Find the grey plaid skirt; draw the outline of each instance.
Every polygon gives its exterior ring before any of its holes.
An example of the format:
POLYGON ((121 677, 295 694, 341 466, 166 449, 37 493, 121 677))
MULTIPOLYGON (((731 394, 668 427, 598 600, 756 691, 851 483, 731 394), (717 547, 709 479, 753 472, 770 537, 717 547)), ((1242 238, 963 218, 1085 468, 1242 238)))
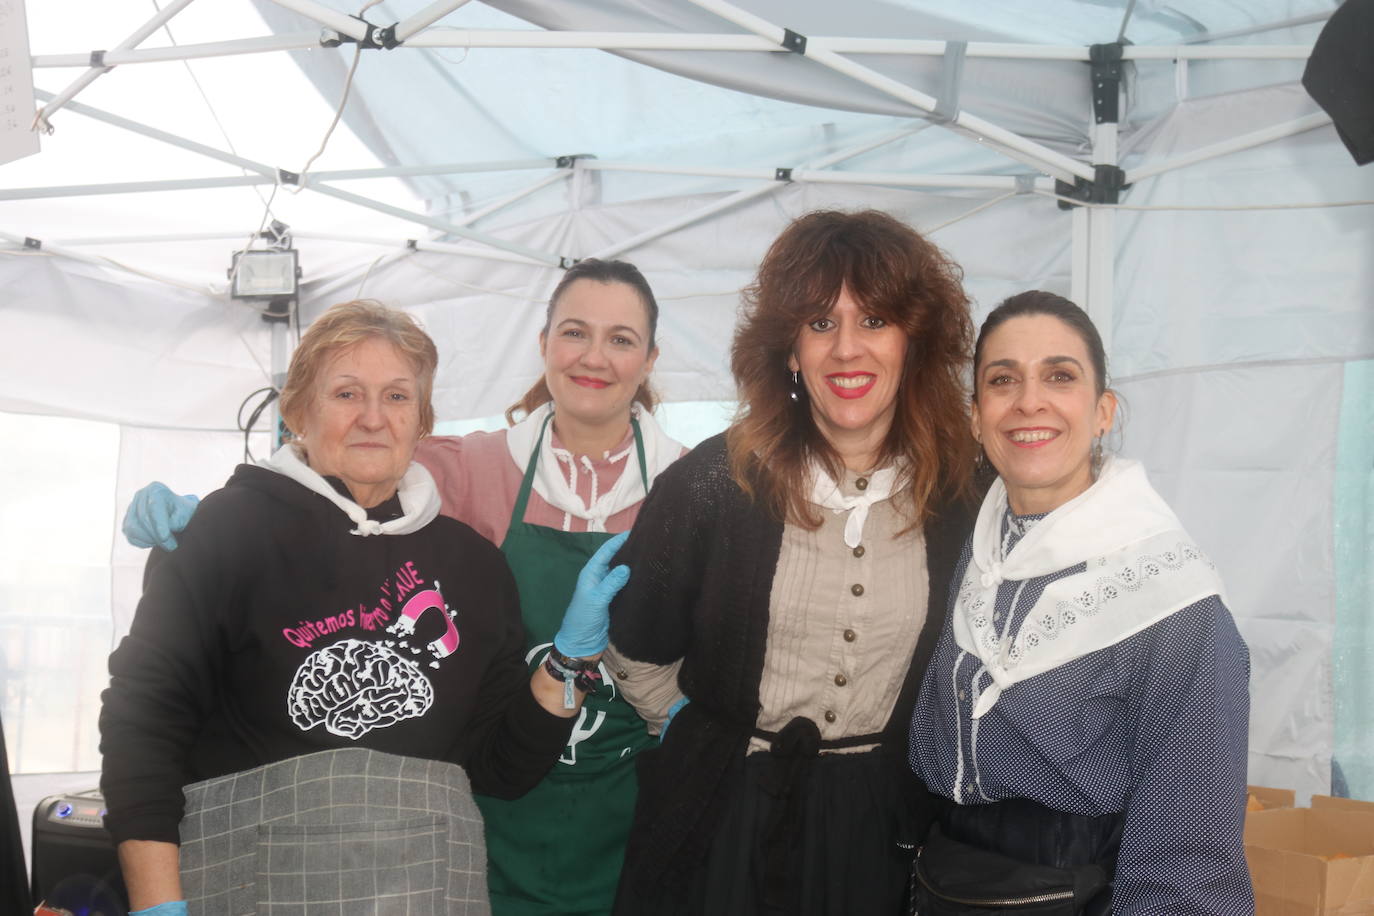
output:
POLYGON ((182 880, 191 916, 462 916, 489 913, 483 823, 464 770, 456 765, 359 749, 342 749, 303 756, 186 786, 186 815, 180 827, 182 880))

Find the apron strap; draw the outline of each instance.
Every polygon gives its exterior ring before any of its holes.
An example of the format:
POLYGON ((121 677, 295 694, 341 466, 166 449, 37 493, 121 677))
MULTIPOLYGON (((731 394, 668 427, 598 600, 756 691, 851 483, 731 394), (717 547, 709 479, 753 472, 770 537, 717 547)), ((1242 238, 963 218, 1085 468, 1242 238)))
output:
POLYGON ((551 411, 544 421, 528 462, 508 526, 512 527, 523 522, 529 497, 532 487, 544 435, 553 415, 551 411))

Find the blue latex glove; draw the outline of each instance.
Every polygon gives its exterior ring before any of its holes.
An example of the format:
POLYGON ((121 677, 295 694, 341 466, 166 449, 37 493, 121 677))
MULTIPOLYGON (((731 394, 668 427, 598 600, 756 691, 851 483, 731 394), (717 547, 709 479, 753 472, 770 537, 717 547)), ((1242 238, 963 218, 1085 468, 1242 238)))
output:
POLYGON ((681 709, 690 702, 690 698, 684 696, 672 704, 668 709, 666 718, 660 730, 659 735, 660 744, 665 739, 668 728, 673 718, 677 713, 681 709))
POLYGON ((609 603, 628 580, 631 571, 623 564, 608 570, 609 562, 628 537, 626 532, 608 539, 588 561, 578 575, 574 592, 554 641, 555 648, 564 655, 576 658, 596 655, 604 651, 609 641, 609 603))
POLYGON ((136 911, 131 911, 128 916, 188 916, 187 902, 183 900, 162 903, 152 907, 136 911))
POLYGON ((122 530, 127 540, 135 547, 148 548, 156 546, 168 551, 175 550, 177 546, 175 535, 186 527, 195 511, 200 498, 194 495, 178 496, 162 483, 155 481, 135 493, 123 519, 122 530))

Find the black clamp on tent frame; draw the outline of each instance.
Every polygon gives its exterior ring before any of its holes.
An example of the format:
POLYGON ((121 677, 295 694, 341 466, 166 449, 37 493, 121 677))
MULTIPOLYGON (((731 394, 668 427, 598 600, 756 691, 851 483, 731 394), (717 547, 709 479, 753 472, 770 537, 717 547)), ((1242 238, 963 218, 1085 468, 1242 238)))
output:
MULTIPOLYGON (((1119 121, 1119 100, 1123 69, 1123 43, 1115 43, 1090 45, 1091 79, 1095 123, 1115 123, 1119 121)), ((1056 180, 1055 189, 1060 209, 1073 209, 1076 201, 1092 204, 1115 204, 1119 202, 1120 194, 1127 187, 1124 171, 1119 166, 1094 164, 1095 175, 1091 181, 1076 176, 1073 184, 1056 180)))
POLYGON ((1093 106, 1096 123, 1119 122, 1119 99, 1123 67, 1123 43, 1097 44, 1090 46, 1090 57, 1092 84, 1093 106))
POLYGON ((789 167, 779 167, 775 169, 774 180, 789 183, 793 180, 792 176, 793 168, 789 167))
POLYGON ((91 50, 89 58, 89 67, 102 69, 107 72, 114 68, 105 64, 104 60, 107 50, 91 50))
POLYGON ((595 154, 584 153, 582 154, 574 154, 560 155, 555 158, 555 167, 561 169, 566 169, 574 167, 576 161, 580 159, 592 159, 596 158, 595 154))
POLYGON ((31 237, 25 237, 23 243, 23 247, 28 250, 42 250, 42 243, 39 239, 31 237))
POLYGON ((355 43, 364 49, 390 49, 395 47, 400 43, 395 41, 394 34, 394 26, 387 27, 390 32, 390 44, 386 44, 379 40, 381 30, 360 16, 353 15, 349 16, 366 25, 366 32, 362 39, 356 39, 349 35, 331 30, 333 38, 321 38, 321 46, 329 48, 337 47, 346 43, 355 43))
POLYGON ((567 270, 577 264, 581 259, 568 256, 560 256, 559 265, 560 269, 567 270))
POLYGON ((279 167, 277 170, 277 180, 279 184, 286 185, 299 186, 301 174, 283 169, 279 167))
POLYGON ((1125 171, 1118 166, 1108 165, 1094 165, 1095 176, 1092 182, 1077 176, 1073 185, 1057 179, 1055 183, 1055 193, 1060 199, 1058 203, 1060 209, 1068 210, 1076 206, 1075 201, 1092 204, 1115 204, 1119 202, 1120 192, 1128 187, 1125 181, 1125 171))
POLYGON ((404 43, 396 38, 396 26, 400 23, 394 23, 390 25, 376 30, 373 38, 379 47, 390 50, 404 43))
POLYGON ((805 56, 807 43, 807 37, 790 29, 784 28, 784 36, 781 44, 784 49, 790 52, 805 56))

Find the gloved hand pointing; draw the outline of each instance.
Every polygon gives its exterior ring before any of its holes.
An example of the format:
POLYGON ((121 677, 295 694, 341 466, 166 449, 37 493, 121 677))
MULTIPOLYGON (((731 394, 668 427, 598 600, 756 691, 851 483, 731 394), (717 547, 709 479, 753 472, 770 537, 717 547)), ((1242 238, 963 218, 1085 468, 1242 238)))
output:
POLYGON ((135 547, 146 548, 156 546, 168 551, 176 550, 177 545, 175 535, 186 527, 195 511, 200 498, 194 495, 178 496, 162 483, 154 481, 134 494, 122 523, 122 530, 127 540, 135 547))
POLYGON ((608 539, 588 561, 578 575, 574 592, 554 641, 555 648, 562 654, 573 658, 594 656, 604 651, 609 641, 609 603, 629 579, 630 569, 624 564, 608 570, 609 562, 628 537, 626 532, 608 539))

